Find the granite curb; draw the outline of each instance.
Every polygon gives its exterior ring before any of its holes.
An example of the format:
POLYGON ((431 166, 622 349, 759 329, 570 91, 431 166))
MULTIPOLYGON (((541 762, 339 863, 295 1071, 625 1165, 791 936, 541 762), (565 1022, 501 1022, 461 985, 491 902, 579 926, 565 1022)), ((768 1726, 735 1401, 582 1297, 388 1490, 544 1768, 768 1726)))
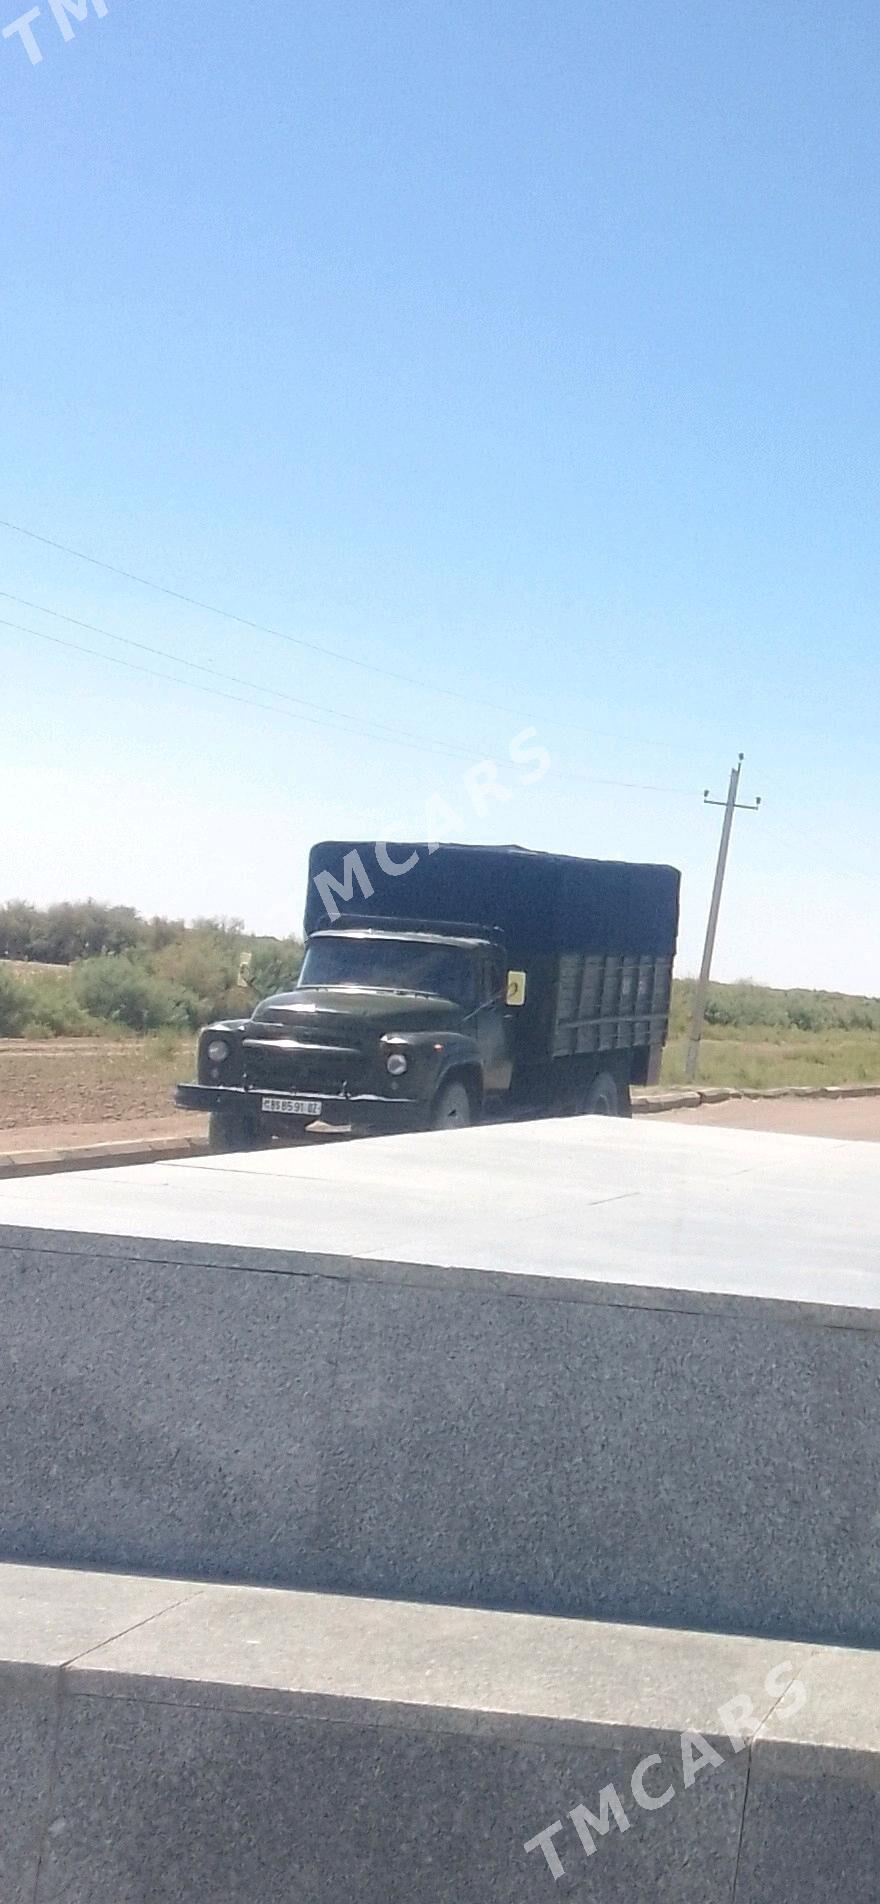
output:
POLYGON ((199 1138, 110 1141, 105 1144, 77 1145, 8 1153, 0 1149, 0 1180, 54 1174, 62 1172, 179 1160, 209 1154, 208 1140, 199 1138))
POLYGON ((880 1083, 832 1086, 807 1086, 793 1085, 761 1088, 697 1087, 633 1095, 633 1115, 642 1115, 698 1108, 705 1104, 717 1104, 734 1101, 765 1101, 792 1099, 807 1100, 841 1100, 880 1097, 880 1083))

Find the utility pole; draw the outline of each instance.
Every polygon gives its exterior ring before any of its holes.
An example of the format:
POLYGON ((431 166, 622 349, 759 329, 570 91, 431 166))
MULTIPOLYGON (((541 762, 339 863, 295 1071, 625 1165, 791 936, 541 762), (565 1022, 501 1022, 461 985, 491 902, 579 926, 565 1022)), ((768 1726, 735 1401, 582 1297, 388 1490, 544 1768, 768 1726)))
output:
POLYGON ((735 813, 739 810, 756 811, 762 806, 760 798, 750 804, 739 803, 737 798, 744 756, 740 754, 731 774, 727 799, 723 801, 711 800, 708 788, 704 794, 704 804, 725 808, 714 884, 710 908, 702 964, 696 991, 691 1029, 685 1064, 685 1077, 690 1083, 696 1076, 724 882, 735 813))

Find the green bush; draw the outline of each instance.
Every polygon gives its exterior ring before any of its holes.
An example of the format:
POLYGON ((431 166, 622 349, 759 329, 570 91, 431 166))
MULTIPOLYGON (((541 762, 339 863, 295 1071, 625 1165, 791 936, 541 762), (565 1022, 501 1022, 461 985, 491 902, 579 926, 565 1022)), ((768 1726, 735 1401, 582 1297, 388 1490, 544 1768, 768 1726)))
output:
MULTIPOLYGON (((763 987, 748 980, 731 984, 719 983, 711 985, 706 1012, 707 1026, 722 1030, 764 1030, 780 1033, 796 1030, 809 1034, 831 1031, 863 1031, 880 1033, 880 1000, 854 997, 826 992, 763 987)), ((676 980, 673 988, 672 1035, 683 1034, 688 1024, 695 988, 693 980, 676 980)))
POLYGON ((241 940, 235 935, 209 926, 189 933, 185 939, 166 946, 150 959, 150 971, 176 993, 185 1009, 187 1023, 194 1029, 218 1017, 247 1015, 249 1008, 247 991, 237 983, 242 954, 241 940))
POLYGON ((24 1030, 28 1020, 27 993, 25 983, 9 972, 0 969, 0 1037, 18 1037, 24 1030))
POLYGON ((756 1026, 787 1025, 789 1021, 783 995, 776 995, 767 989, 743 983, 711 987, 706 1012, 706 1023, 723 1026, 756 1026))
POLYGON ((304 950, 302 943, 294 938, 280 941, 266 940, 256 942, 251 954, 250 975, 251 995, 253 1003, 277 992, 291 989, 295 985, 303 960, 304 950))
POLYGON ((880 1004, 864 1001, 847 1012, 843 1022, 847 1030, 880 1033, 880 1004))
POLYGON ((302 962, 303 947, 297 940, 248 940, 241 936, 237 927, 208 922, 190 931, 184 940, 168 945, 150 959, 150 969, 174 987, 185 1001, 192 1029, 219 1018, 248 1016, 256 1001, 294 984, 302 962), (243 963, 247 968, 247 983, 239 984, 243 963))
POLYGON ((787 1008, 787 1019, 790 1026, 806 1032, 819 1032, 829 1029, 834 1022, 833 1014, 820 1002, 805 996, 791 1000, 787 1008))
POLYGON ((191 1022, 192 1002, 177 988, 151 973, 144 964, 129 956, 88 959, 76 968, 73 981, 75 994, 80 1004, 91 1017, 123 1025, 141 1033, 174 1025, 184 1027, 191 1022))
POLYGON ((53 975, 36 973, 21 980, 27 1014, 26 1027, 28 1032, 40 1037, 67 1036, 81 1036, 100 1028, 90 1016, 76 996, 71 977, 66 974, 53 975))
POLYGON ((68 973, 42 973, 38 963, 21 975, 0 970, 0 1036, 78 1036, 115 1024, 141 1034, 162 1029, 195 1030, 217 1018, 248 1016, 257 1000, 294 983, 303 957, 299 941, 251 941, 250 951, 235 931, 208 926, 153 951, 103 955, 79 961, 68 973), (250 958, 250 983, 238 983, 244 958, 250 958))

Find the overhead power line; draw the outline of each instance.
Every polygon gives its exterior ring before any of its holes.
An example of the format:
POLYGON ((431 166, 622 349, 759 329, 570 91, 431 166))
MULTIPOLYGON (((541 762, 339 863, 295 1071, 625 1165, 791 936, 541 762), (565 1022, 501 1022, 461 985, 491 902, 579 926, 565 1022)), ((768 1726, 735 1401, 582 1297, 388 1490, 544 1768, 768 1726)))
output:
MULTIPOLYGON (((434 682, 425 681, 404 671, 396 670, 244 616, 170 587, 151 578, 114 564, 9 520, 0 518, 0 527, 25 538, 155 592, 182 604, 244 628, 372 674, 473 707, 479 707, 521 721, 534 719, 515 708, 434 682)), ((670 752, 677 751, 670 743, 586 730, 554 720, 548 724, 583 738, 608 740, 630 745, 646 745, 670 752)))
MULTIPOLYGON (((107 655, 86 645, 0 618, 0 625, 69 651, 82 654, 110 665, 256 709, 265 714, 274 714, 297 723, 325 729, 331 728, 352 738, 353 730, 333 721, 320 720, 304 714, 293 714, 286 709, 212 687, 202 682, 188 681, 183 677, 167 674, 121 657, 107 655)), ((427 751, 442 753, 448 757, 476 761, 480 757, 475 753, 469 754, 431 742, 427 749, 424 743, 405 739, 399 736, 382 733, 371 733, 364 729, 359 737, 377 741, 383 744, 396 744, 422 752, 427 751)))
MULTIPOLYGON (((244 687, 354 724, 362 730, 369 728, 391 738, 412 740, 427 749, 438 746, 434 737, 421 735, 405 729, 374 721, 368 716, 349 714, 346 710, 311 701, 280 688, 227 673, 213 665, 194 661, 181 655, 129 637, 118 635, 102 627, 15 595, 8 591, 0 590, 0 599, 51 617, 111 641, 168 661, 175 666, 183 666, 236 686, 244 687)), ((444 751, 471 759, 475 757, 471 751, 444 742, 440 744, 444 751)))
POLYGON ((555 776, 562 779, 626 790, 648 792, 669 797, 689 799, 699 799, 703 797, 694 788, 680 788, 652 783, 646 783, 617 779, 605 779, 583 774, 575 770, 558 769, 554 768, 555 776))
MULTIPOLYGON (((392 744, 476 764, 487 755, 417 736, 396 729, 372 728, 339 710, 340 719, 323 720, 266 703, 177 675, 169 674, 95 649, 90 646, 0 617, 0 626, 72 652, 161 681, 190 689, 300 723, 374 741, 392 744), (357 723, 343 727, 342 722, 357 723)), ((128 637, 122 637, 57 611, 28 604, 36 610, 174 664, 190 667, 232 684, 248 687, 261 694, 280 697, 314 709, 322 704, 304 702, 277 689, 229 675, 206 664, 190 662, 179 656, 128 637)), ((554 777, 605 787, 646 792, 677 797, 695 797, 691 790, 593 776, 553 768, 554 777)), ((20 602, 24 599, 0 590, 0 599, 20 602)))
POLYGON ((486 707, 517 719, 524 718, 513 709, 439 684, 426 682, 405 672, 392 669, 249 618, 171 588, 152 579, 109 563, 101 559, 1 518, 0 526, 39 543, 184 604, 251 630, 370 673, 471 705, 486 707))

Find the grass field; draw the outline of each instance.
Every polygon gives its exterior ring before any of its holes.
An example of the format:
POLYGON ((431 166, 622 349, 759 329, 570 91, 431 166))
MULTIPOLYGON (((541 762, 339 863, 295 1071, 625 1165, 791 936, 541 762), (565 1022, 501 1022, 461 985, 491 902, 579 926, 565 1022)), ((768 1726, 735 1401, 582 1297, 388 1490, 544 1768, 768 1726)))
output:
MULTIPOLYGON (((701 1051, 698 1083, 747 1088, 880 1082, 880 1000, 838 994, 776 989, 744 983, 712 986, 701 1051)), ((684 1081, 684 1064, 694 989, 692 980, 676 981, 669 1041, 664 1060, 663 1081, 676 1084, 684 1081)))
MULTIPOLYGON (((772 1038, 764 1027, 740 1031, 711 1028, 702 1042, 697 1083, 745 1088, 764 1088, 787 1084, 808 1085, 880 1083, 880 1036, 862 1033, 792 1032, 772 1038)), ((687 1040, 683 1036, 671 1040, 664 1057, 663 1083, 675 1084, 684 1083, 684 1064, 687 1040)))

